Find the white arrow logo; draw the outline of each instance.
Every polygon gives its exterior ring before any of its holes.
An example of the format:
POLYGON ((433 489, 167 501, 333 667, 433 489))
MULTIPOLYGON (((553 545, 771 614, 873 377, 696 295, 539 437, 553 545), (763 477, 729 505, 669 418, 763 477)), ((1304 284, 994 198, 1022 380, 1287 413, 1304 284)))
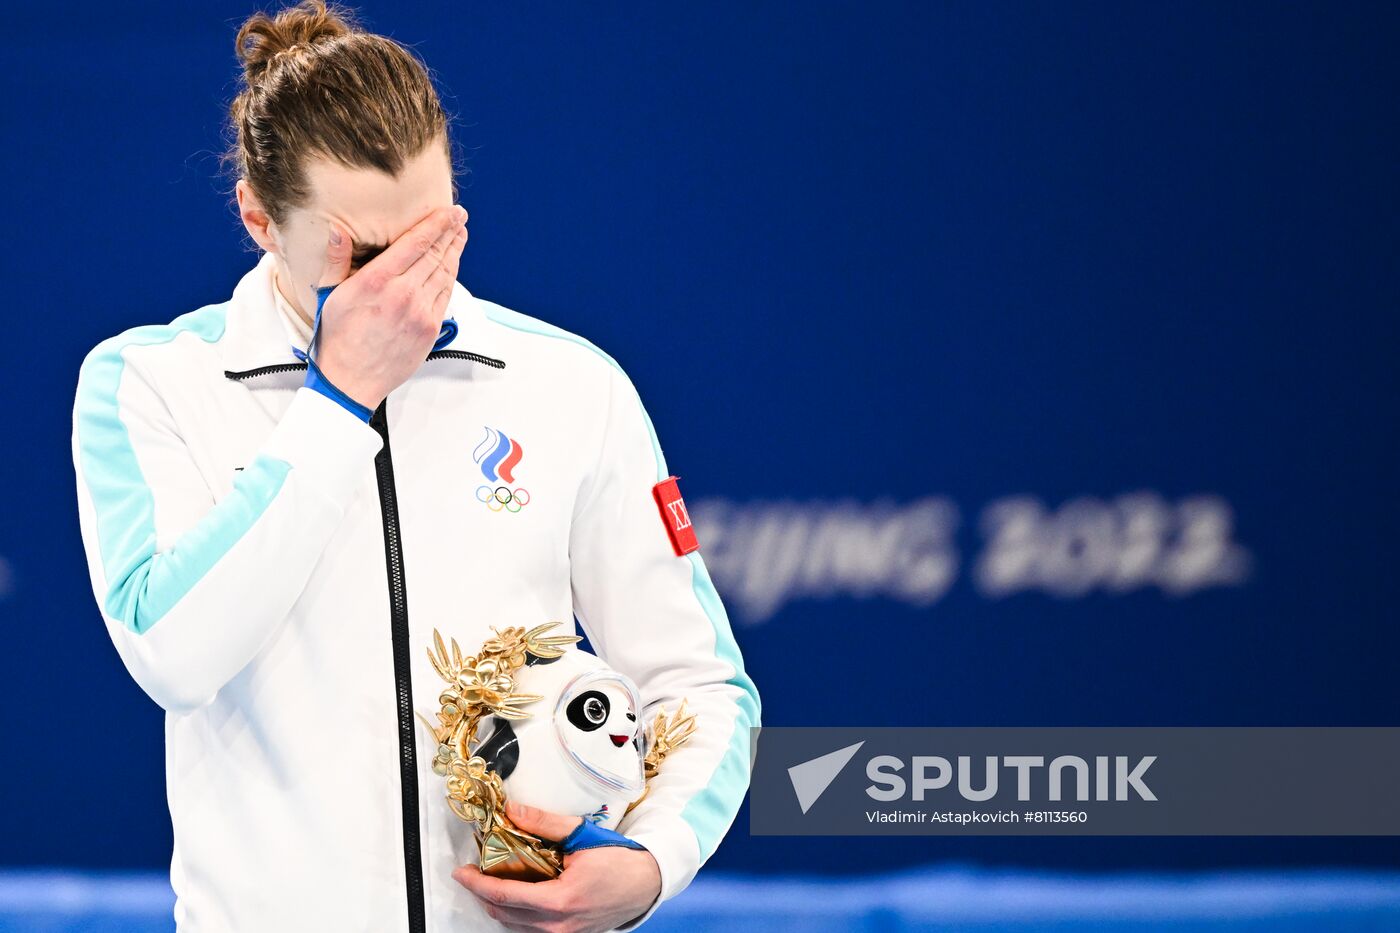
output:
POLYGON ((862 741, 791 767, 787 770, 803 814, 805 814, 835 779, 854 755, 865 742, 862 741))

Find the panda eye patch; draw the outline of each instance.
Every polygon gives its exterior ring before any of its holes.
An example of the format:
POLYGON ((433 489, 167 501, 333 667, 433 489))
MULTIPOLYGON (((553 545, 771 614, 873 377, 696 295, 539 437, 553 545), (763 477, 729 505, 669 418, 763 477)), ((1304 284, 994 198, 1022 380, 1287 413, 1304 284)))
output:
POLYGON ((605 695, 597 691, 587 691, 574 699, 568 706, 567 715, 570 722, 579 729, 586 732, 596 730, 606 722, 610 709, 610 703, 605 695))

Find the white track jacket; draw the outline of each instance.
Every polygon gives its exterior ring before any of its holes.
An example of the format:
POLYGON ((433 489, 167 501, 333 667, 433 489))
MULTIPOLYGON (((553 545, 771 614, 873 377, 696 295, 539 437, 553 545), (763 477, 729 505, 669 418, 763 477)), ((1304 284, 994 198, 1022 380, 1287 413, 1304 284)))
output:
POLYGON ((651 850, 662 870, 662 895, 641 920, 687 885, 730 827, 750 780, 750 728, 759 725, 760 703, 700 552, 674 544, 652 489, 669 475, 654 429, 631 381, 611 357, 577 335, 479 298, 457 283, 447 313, 458 328, 366 421, 304 383, 306 365, 292 350, 297 337, 273 302, 273 255, 265 254, 225 301, 105 339, 85 356, 78 376, 72 445, 81 531, 95 595, 111 638, 132 677, 165 711, 167 791, 175 842, 170 872, 181 931, 447 931, 499 929, 450 873, 478 857, 471 829, 446 806, 444 780, 430 771, 436 744, 419 714, 433 722, 442 685, 426 657, 434 627, 468 647, 489 638, 491 627, 577 621, 601 657, 637 682, 647 713, 688 698, 698 729, 665 763, 648 796, 618 828, 651 850))

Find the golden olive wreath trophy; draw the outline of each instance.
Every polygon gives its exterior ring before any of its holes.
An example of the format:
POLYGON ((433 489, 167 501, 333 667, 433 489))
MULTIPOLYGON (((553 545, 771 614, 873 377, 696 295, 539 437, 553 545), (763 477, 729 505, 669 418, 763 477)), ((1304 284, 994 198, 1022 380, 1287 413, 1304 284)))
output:
POLYGON ((580 636, 546 634, 560 623, 548 622, 527 631, 521 626, 497 630, 476 655, 464 655, 454 639, 448 648, 436 629, 429 660, 448 686, 440 695, 439 726, 432 728, 438 747, 432 770, 447 779, 447 801, 457 817, 474 824, 482 872, 498 877, 534 881, 556 877, 563 868, 558 846, 513 826, 505 811, 506 794, 518 802, 554 812, 577 815, 610 830, 644 798, 666 755, 687 741, 696 726, 683 701, 673 717, 661 709, 645 729, 638 720, 642 707, 636 685, 595 656, 573 646, 580 636))

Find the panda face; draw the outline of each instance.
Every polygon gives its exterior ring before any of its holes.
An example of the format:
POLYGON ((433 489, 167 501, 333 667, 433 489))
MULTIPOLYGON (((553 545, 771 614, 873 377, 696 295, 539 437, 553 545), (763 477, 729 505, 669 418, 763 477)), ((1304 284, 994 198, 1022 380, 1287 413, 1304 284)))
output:
POLYGON ((634 688, 616 677, 592 675, 578 680, 565 693, 556 713, 556 728, 567 753, 590 773, 615 786, 633 786, 639 781, 643 739, 637 714, 634 688))
POLYGON ((644 757, 648 744, 640 695, 630 679, 587 652, 570 649, 557 658, 545 659, 517 671, 517 691, 541 697, 527 718, 511 720, 493 716, 482 719, 470 747, 502 781, 508 798, 550 811, 585 816, 613 829, 631 804, 645 791, 644 757))
POLYGON ((637 718, 627 693, 618 686, 603 682, 593 685, 571 698, 563 710, 570 728, 564 734, 566 747, 582 758, 598 765, 605 765, 620 760, 615 753, 619 749, 629 758, 636 757, 639 748, 637 718))
POLYGON ((593 688, 577 696, 567 706, 566 715, 570 723, 582 733, 594 732, 608 726, 605 733, 613 745, 619 748, 631 742, 636 746, 638 739, 635 713, 628 706, 624 716, 625 722, 619 721, 613 725, 623 728, 621 732, 614 732, 609 724, 613 720, 612 711, 613 702, 607 693, 593 688))

